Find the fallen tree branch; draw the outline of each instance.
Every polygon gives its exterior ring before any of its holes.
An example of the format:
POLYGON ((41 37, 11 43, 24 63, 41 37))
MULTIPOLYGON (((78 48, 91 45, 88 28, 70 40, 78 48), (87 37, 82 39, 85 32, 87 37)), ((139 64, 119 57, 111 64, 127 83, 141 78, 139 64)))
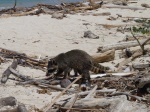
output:
MULTIPOLYGON (((94 92, 99 93, 111 93, 116 91, 116 89, 107 89, 105 90, 97 90, 94 92)), ((86 92, 82 92, 78 93, 78 95, 83 96, 88 94, 92 91, 84 91, 86 92)))
MULTIPOLYGON (((126 48, 138 46, 139 45, 137 41, 131 41, 127 42, 122 42, 114 44, 110 44, 98 47, 98 52, 103 52, 114 49, 117 50, 121 50, 126 48)), ((141 39, 139 42, 143 44, 147 39, 141 39)), ((145 43, 148 44, 150 44, 150 42, 145 43)))
POLYGON ((138 96, 132 95, 128 93, 124 92, 118 92, 116 93, 111 94, 108 96, 113 96, 122 95, 126 95, 127 96, 127 100, 129 100, 129 96, 138 100, 139 101, 147 102, 148 101, 144 98, 138 96))
POLYGON ((125 9, 138 10, 146 10, 146 8, 140 7, 127 6, 123 6, 113 5, 103 5, 102 8, 118 8, 125 9))

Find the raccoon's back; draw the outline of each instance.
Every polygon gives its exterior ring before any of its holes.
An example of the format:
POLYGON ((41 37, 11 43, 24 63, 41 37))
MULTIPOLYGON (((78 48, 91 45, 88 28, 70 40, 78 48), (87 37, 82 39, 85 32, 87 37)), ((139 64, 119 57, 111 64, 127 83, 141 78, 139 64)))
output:
POLYGON ((68 64, 71 68, 80 69, 90 69, 92 66, 92 58, 89 54, 84 51, 76 49, 74 50, 72 50, 65 53, 68 63, 68 64))

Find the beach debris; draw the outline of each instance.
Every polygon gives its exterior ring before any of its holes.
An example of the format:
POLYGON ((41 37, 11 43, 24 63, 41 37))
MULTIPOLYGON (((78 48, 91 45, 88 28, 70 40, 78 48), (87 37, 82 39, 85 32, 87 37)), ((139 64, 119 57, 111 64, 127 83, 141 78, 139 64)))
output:
POLYGON ((28 112, 27 109, 23 103, 17 102, 17 99, 14 97, 10 96, 8 97, 0 98, 0 111, 3 112, 28 112), (12 108, 7 108, 10 107, 12 108))
POLYGON ((116 5, 120 5, 127 6, 127 2, 125 1, 114 1, 113 4, 116 5))
MULTIPOLYGON (((111 44, 107 44, 103 45, 98 48, 98 53, 91 55, 96 62, 108 65, 108 62, 113 69, 115 70, 111 70, 106 73, 99 74, 95 74, 91 73, 90 79, 91 87, 89 88, 80 88, 80 80, 81 76, 77 77, 78 76, 71 75, 65 79, 62 79, 62 76, 58 77, 57 79, 53 77, 54 75, 46 77, 38 78, 33 78, 31 72, 31 77, 23 73, 16 68, 19 66, 33 68, 44 71, 45 75, 47 70, 46 71, 47 63, 49 58, 42 58, 42 56, 30 56, 26 54, 4 48, 0 48, 0 61, 2 67, 7 61, 12 62, 2 73, 1 81, 2 85, 1 86, 7 87, 8 80, 15 81, 16 86, 22 86, 33 85, 38 87, 35 94, 48 95, 52 95, 54 90, 56 92, 61 92, 51 100, 48 98, 49 102, 45 106, 43 102, 42 108, 35 107, 37 111, 42 112, 51 111, 60 111, 64 112, 75 111, 84 111, 111 112, 124 111, 124 107, 128 107, 128 111, 136 110, 134 112, 148 112, 150 109, 149 105, 150 101, 150 80, 149 76, 150 72, 150 62, 149 58, 150 50, 149 46, 150 44, 150 38, 143 35, 137 36, 133 34, 130 36, 126 36, 126 38, 117 43, 111 44), (123 55, 116 59, 118 51, 123 55), (82 89, 87 91, 81 92, 82 89), (145 57, 149 57, 146 60, 145 57)), ((13 16, 31 15, 48 14, 52 14, 57 13, 61 15, 70 13, 71 10, 75 13, 82 11, 96 9, 100 7, 100 3, 96 3, 91 0, 90 6, 77 3, 70 4, 66 3, 56 6, 40 4, 38 6, 32 7, 29 9, 20 10, 22 14, 18 13, 19 9, 15 6, 15 11, 12 9, 6 10, 0 11, 1 16, 6 11, 6 14, 13 16)), ((15 99, 15 97, 5 97, 0 99, 0 111, 3 112, 9 111, 12 112, 24 112, 31 111, 23 104, 22 104, 15 99), (10 105, 11 109, 7 108, 1 111, 2 108, 10 105)), ((118 28, 117 33, 118 32, 126 33, 126 31, 130 31, 120 25, 98 24, 110 30, 111 28, 118 28), (120 29, 117 27, 122 27, 120 29)), ((145 10, 145 8, 138 7, 120 6, 113 6, 112 8, 119 8, 137 10, 145 10)), ((96 35, 89 31, 84 32, 84 37, 87 38, 96 39, 100 37, 96 35)), ((112 14, 106 12, 102 13, 97 13, 93 16, 98 16, 102 14, 102 16, 109 16, 112 14)), ((105 5, 101 2, 103 8, 110 8, 105 5)), ((60 17, 56 14, 56 19, 61 19, 64 17, 60 17)), ((123 15, 117 15, 117 18, 123 18, 123 15)), ((90 25, 92 23, 83 23, 83 25, 90 25)), ((121 2, 116 5, 126 5, 121 2)), ((135 17, 129 17, 133 22, 135 17)), ((36 40, 38 41, 33 41, 33 43, 39 42, 41 40, 36 40)), ((130 19, 124 19, 125 23, 130 19)), ((74 44, 78 44, 78 42, 74 42, 74 44)), ((27 86, 31 88, 33 86, 27 86)), ((146 5, 143 7, 147 7, 146 5)))
POLYGON ((56 12, 52 14, 52 18, 61 19, 62 19, 67 16, 63 13, 60 13, 56 12))
POLYGON ((95 39, 99 39, 99 36, 96 35, 89 30, 90 31, 85 31, 84 34, 84 36, 82 37, 86 38, 95 39))
POLYGON ((68 79, 62 79, 60 82, 60 84, 62 88, 66 88, 67 86, 71 84, 71 81, 68 79))
POLYGON ((96 13, 92 15, 94 16, 108 16, 112 14, 109 12, 104 12, 102 13, 96 13))
POLYGON ((150 8, 150 5, 149 5, 145 3, 141 4, 141 6, 146 8, 150 8))

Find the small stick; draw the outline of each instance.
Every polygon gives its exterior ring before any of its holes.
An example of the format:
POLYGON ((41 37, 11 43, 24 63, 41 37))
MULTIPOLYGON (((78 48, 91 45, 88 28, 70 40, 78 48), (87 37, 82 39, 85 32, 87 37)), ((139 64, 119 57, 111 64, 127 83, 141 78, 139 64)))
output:
POLYGON ((86 99, 91 98, 94 93, 95 93, 98 86, 96 85, 89 93, 84 99, 86 99))
POLYGON ((131 33, 132 35, 137 41, 139 45, 140 46, 143 53, 144 55, 145 52, 143 44, 142 46, 141 44, 134 34, 133 33, 132 29, 131 28, 131 33))
POLYGON ((51 108, 55 102, 56 102, 58 98, 64 94, 71 86, 81 78, 81 76, 80 76, 75 79, 77 80, 74 80, 71 84, 66 87, 68 88, 66 88, 57 96, 52 100, 52 102, 45 106, 41 109, 43 112, 47 112, 50 108, 51 110, 51 108))

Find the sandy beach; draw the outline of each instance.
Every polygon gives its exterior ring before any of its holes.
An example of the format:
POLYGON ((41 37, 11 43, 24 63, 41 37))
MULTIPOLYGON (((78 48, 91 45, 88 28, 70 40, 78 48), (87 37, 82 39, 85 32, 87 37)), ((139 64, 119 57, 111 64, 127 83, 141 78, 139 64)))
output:
MULTIPOLYGON (((112 25, 125 27, 126 25, 130 26, 131 25, 136 25, 137 23, 133 21, 123 22, 123 20, 129 19, 124 17, 150 18, 150 9, 148 8, 145 10, 136 10, 113 8, 98 8, 100 9, 84 12, 86 13, 69 14, 64 18, 60 20, 53 18, 49 15, 40 14, 39 16, 32 16, 10 17, 6 18, 0 17, 0 47, 20 52, 25 53, 30 56, 34 56, 34 55, 43 57, 47 56, 52 57, 50 56, 55 56, 60 53, 68 51, 74 49, 80 49, 85 51, 92 55, 92 54, 96 54, 98 46, 115 43, 124 39, 127 35, 131 35, 130 32, 119 32, 116 30, 120 27, 106 28, 102 25, 112 25), (99 39, 91 39, 83 37, 85 31, 91 30, 95 34, 99 36, 99 39), (93 16, 93 14, 103 13, 104 12, 110 12, 111 15, 107 16, 93 16), (110 16, 118 19, 114 20, 109 20, 106 18, 110 18, 110 16), (119 18, 117 17, 118 14, 123 16, 119 18)), ((50 91, 51 95, 47 94, 38 94, 37 91, 39 88, 32 86, 20 86, 15 84, 15 81, 10 80, 5 84, 0 84, 0 98, 10 96, 14 96, 19 102, 23 103, 30 109, 35 107, 41 109, 45 104, 49 103, 54 96, 60 92, 51 92, 50 91)), ((35 78, 40 78, 45 77, 45 72, 38 70, 32 69, 25 67, 18 66, 17 70, 24 75, 28 75, 35 78)), ((135 6, 140 7, 142 3, 150 4, 149 0, 140 0, 135 3, 127 4, 130 6, 135 6)), ((0 66, 0 73, 1 75, 11 63, 11 61, 6 63, 2 63, 0 66)))

